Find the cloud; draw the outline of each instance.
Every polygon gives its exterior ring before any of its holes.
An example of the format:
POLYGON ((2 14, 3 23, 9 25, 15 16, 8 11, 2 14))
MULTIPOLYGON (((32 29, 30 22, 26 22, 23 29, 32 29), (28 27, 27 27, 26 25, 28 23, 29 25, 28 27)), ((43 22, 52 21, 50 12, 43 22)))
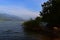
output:
POLYGON ((21 17, 25 19, 34 18, 38 16, 39 16, 39 12, 28 10, 27 8, 14 6, 0 6, 0 12, 7 13, 8 14, 15 15, 21 17))

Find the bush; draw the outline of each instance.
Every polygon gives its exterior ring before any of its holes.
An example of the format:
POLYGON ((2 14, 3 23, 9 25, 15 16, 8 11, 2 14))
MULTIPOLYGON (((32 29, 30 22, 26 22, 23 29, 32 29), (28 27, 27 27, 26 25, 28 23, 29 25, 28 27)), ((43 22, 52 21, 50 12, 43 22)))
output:
POLYGON ((33 31, 36 30, 34 31, 39 31, 40 29, 40 28, 39 24, 41 20, 40 21, 40 17, 38 17, 34 20, 32 20, 32 19, 23 23, 24 27, 24 29, 30 30, 31 32, 31 30, 33 31))

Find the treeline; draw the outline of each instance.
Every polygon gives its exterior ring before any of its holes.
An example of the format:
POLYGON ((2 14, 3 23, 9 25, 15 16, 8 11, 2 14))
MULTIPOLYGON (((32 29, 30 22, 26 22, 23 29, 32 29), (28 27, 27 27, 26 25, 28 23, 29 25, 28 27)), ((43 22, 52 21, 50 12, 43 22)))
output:
POLYGON ((34 31, 39 30, 40 30, 40 28, 39 24, 41 21, 40 22, 41 18, 39 17, 38 17, 34 20, 32 19, 23 23, 23 24, 25 27, 24 28, 32 31, 36 30, 34 31), (38 30, 38 28, 39 28, 39 29, 38 30))
POLYGON ((34 20, 31 19, 31 20, 28 21, 23 23, 23 25, 25 26, 25 28, 30 30, 35 30, 35 31, 37 30, 38 31, 39 30, 39 31, 43 29, 46 29, 44 30, 45 31, 45 30, 54 30, 54 27, 56 27, 56 29, 60 28, 60 1, 59 0, 49 0, 47 2, 45 2, 42 4, 42 11, 40 11, 40 16, 42 16, 42 17, 36 17, 36 19, 34 20), (44 25, 44 27, 42 27, 44 25), (46 24, 46 25, 45 24, 46 24), (41 25, 42 25, 42 26, 41 25), (44 28, 45 27, 45 28, 44 28))

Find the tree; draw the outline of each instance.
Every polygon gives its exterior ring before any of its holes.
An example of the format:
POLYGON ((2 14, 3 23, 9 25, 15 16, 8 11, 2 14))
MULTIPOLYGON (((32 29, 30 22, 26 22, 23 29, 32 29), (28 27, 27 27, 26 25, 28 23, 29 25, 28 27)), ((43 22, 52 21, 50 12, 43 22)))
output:
POLYGON ((51 26, 56 26, 60 25, 60 1, 56 0, 50 0, 46 2, 44 2, 44 4, 42 6, 42 11, 40 12, 41 14, 42 17, 43 15, 42 21, 49 23, 51 26))

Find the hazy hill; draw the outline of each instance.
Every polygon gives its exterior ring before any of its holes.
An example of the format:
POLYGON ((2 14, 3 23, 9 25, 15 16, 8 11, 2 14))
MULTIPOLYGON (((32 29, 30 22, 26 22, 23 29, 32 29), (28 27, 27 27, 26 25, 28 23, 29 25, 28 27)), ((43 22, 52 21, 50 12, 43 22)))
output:
POLYGON ((9 21, 23 21, 23 19, 19 17, 12 15, 11 15, 0 13, 0 20, 9 21))

